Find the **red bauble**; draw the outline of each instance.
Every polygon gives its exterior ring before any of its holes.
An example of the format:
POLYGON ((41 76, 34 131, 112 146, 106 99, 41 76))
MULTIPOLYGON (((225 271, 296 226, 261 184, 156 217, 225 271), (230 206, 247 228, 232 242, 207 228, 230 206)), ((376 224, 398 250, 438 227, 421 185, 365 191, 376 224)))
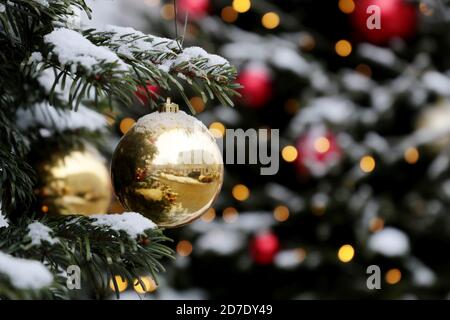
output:
POLYGON ((259 108, 263 106, 269 101, 272 96, 273 91, 271 77, 269 72, 266 68, 262 67, 249 67, 241 72, 236 81, 244 87, 239 91, 242 96, 242 102, 247 106, 255 108, 259 108))
POLYGON ((326 174, 330 168, 337 164, 342 157, 342 151, 335 135, 329 130, 322 128, 313 128, 298 139, 297 146, 298 154, 297 163, 300 174, 311 174, 314 176, 322 176, 326 174))
POLYGON ((257 235, 252 239, 250 246, 250 253, 253 261, 258 264, 265 265, 273 263, 274 258, 277 253, 279 249, 279 240, 277 236, 273 233, 269 232, 265 232, 257 235))
POLYGON ((414 35, 416 31, 418 22, 418 11, 415 5, 407 2, 406 0, 357 0, 355 10, 351 15, 353 24, 359 35, 363 40, 380 45, 384 45, 394 38, 398 38, 407 39, 414 35), (380 7, 380 15, 381 29, 369 29, 367 25, 367 20, 374 14, 371 10, 368 14, 368 7, 372 6, 372 5, 380 7))
POLYGON ((206 16, 207 15, 210 8, 210 1, 208 0, 178 0, 178 2, 177 7, 181 14, 183 15, 179 18, 184 21, 185 18, 184 18, 187 13, 189 17, 190 18, 196 20, 200 19, 206 16))
POLYGON ((148 84, 146 88, 142 86, 138 86, 136 91, 135 94, 138 99, 142 104, 146 105, 149 101, 148 102, 149 96, 153 99, 157 96, 155 95, 158 94, 159 88, 156 86, 148 84))

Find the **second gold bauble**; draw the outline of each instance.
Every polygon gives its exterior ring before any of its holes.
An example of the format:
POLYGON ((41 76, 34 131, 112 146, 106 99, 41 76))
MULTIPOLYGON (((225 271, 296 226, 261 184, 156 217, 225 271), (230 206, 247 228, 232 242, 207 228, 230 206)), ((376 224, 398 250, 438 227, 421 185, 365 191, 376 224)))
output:
POLYGON ((109 173, 100 155, 96 151, 89 149, 83 150, 56 151, 46 160, 41 162, 37 165, 37 169, 39 184, 38 194, 42 212, 47 214, 62 215, 70 215, 74 214, 87 216, 95 214, 103 214, 107 212, 111 201, 111 190, 109 173))
POLYGON ((143 117, 129 130, 119 143, 113 155, 111 169, 113 185, 117 196, 124 207, 132 211, 138 212, 149 218, 159 226, 168 228, 181 226, 190 222, 199 217, 209 209, 221 189, 223 178, 223 162, 221 153, 214 138, 207 128, 197 119, 178 110, 178 105, 168 102, 159 111, 143 117))

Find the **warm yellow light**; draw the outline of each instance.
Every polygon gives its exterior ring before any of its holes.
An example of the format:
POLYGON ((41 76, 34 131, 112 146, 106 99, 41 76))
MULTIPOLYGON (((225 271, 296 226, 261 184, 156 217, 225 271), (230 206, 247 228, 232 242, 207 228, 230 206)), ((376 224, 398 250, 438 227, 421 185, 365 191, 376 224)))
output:
POLYGON ((206 222, 210 222, 214 220, 216 216, 216 212, 214 208, 209 208, 206 212, 206 213, 202 215, 201 220, 205 221, 206 222))
POLYGON ((200 113, 200 112, 204 111, 205 107, 205 104, 202 98, 197 96, 196 97, 192 97, 190 100, 191 105, 192 105, 196 112, 200 113))
POLYGON ((239 13, 243 13, 248 11, 251 7, 251 1, 249 0, 233 0, 232 6, 234 10, 238 12, 239 13))
POLYGON ((165 5, 161 7, 161 15, 163 19, 169 20, 173 20, 175 17, 175 12, 173 4, 165 4, 165 5))
POLYGON ((249 188, 242 184, 237 184, 239 185, 235 185, 232 190, 232 194, 235 199, 240 201, 244 201, 248 199, 250 195, 250 193, 249 188))
POLYGON ((410 164, 414 164, 418 162, 419 158, 419 152, 417 148, 413 148, 411 147, 406 150, 404 154, 405 161, 410 164))
POLYGON ((390 269, 386 274, 385 277, 385 281, 389 284, 393 285, 399 282, 400 282, 402 275, 400 270, 395 268, 394 269, 390 269))
POLYGON ((119 125, 120 130, 122 133, 123 134, 127 133, 133 126, 135 124, 135 120, 131 118, 124 118, 120 123, 120 127, 119 125))
POLYGON ((279 222, 284 222, 289 219, 290 213, 288 207, 281 205, 282 206, 277 206, 274 210, 274 218, 279 222))
POLYGON ((352 13, 355 9, 355 4, 353 0, 340 0, 338 6, 339 4, 339 9, 344 13, 348 14, 352 13))
POLYGON ((186 240, 183 240, 179 241, 176 247, 176 250, 179 255, 184 257, 189 256, 192 252, 193 248, 191 242, 190 242, 186 240))
POLYGON ((272 29, 277 28, 280 22, 280 18, 278 14, 274 12, 269 12, 265 14, 264 14, 261 21, 263 26, 268 29, 272 29))
POLYGON ((351 245, 347 244, 342 246, 341 246, 338 252, 338 257, 340 261, 345 263, 350 262, 353 258, 355 253, 354 249, 351 245))
MULTIPOLYGON (((128 286, 128 281, 120 276, 116 274, 115 279, 115 280, 117 284, 117 288, 119 292, 122 292, 126 290, 128 286)), ((110 282, 110 286, 111 290, 116 291, 113 280, 111 278, 110 282)))
POLYGON ((352 46, 350 42, 346 40, 341 40, 337 42, 335 46, 335 50, 338 55, 342 57, 346 57, 350 55, 352 51, 352 46))
POLYGON ((368 173, 372 172, 375 168, 376 164, 375 159, 371 156, 364 156, 360 161, 360 167, 363 172, 368 173))
POLYGON ((227 207, 229 208, 224 209, 222 215, 223 218, 225 222, 230 223, 234 223, 238 218, 238 212, 235 208, 231 207, 227 207))
POLYGON ((298 156, 298 152, 296 148, 293 146, 287 146, 283 148, 281 154, 282 154, 282 158, 287 162, 292 162, 296 160, 298 156))
POLYGON ((209 129, 212 135, 217 138, 221 138, 224 136, 226 128, 225 127, 222 123, 218 122, 214 122, 210 124, 209 129))
POLYGON ((50 208, 46 205, 44 205, 41 207, 41 211, 44 213, 48 213, 49 209, 50 208))
POLYGON ((224 21, 228 23, 232 23, 236 21, 238 17, 238 12, 231 6, 226 6, 228 7, 224 7, 221 12, 221 16, 224 21))
POLYGON ((314 148, 317 152, 321 153, 325 153, 329 151, 331 144, 330 146, 330 141, 325 137, 320 137, 316 139, 314 143, 314 148))
POLYGON ((374 217, 370 222, 369 229, 371 232, 376 232, 381 231, 384 227, 384 220, 378 217, 374 217))
POLYGON ((136 279, 134 282, 134 289, 137 293, 141 294, 148 293, 155 291, 157 289, 157 285, 153 278, 149 277, 150 276, 146 276, 144 277, 140 277, 140 282, 136 279), (144 288, 142 285, 143 282, 144 288))
POLYGON ((372 76, 372 70, 370 66, 366 64, 360 64, 356 67, 356 71, 361 74, 369 78, 372 76))

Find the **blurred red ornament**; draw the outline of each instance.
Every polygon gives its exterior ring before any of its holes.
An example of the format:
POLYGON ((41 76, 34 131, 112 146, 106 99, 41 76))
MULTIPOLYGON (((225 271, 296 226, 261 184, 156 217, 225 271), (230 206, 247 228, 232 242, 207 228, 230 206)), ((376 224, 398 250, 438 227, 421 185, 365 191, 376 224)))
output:
POLYGON ((418 11, 415 5, 404 0, 358 0, 355 9, 351 16, 352 22, 360 37, 364 40, 375 44, 382 45, 387 44, 391 39, 396 38, 408 39, 416 33, 418 22, 418 11), (379 28, 370 29, 369 26, 375 27, 376 17, 377 13, 379 16, 379 28))
POLYGON ((177 7, 181 14, 183 15, 179 17, 179 18, 184 21, 186 13, 187 15, 188 13, 189 18, 196 20, 200 19, 206 16, 207 15, 210 8, 210 1, 208 0, 178 0, 177 7))
POLYGON ((278 236, 271 232, 265 232, 267 233, 262 233, 255 236, 252 240, 250 246, 250 253, 252 258, 255 263, 263 265, 271 264, 273 262, 274 258, 277 253, 279 249, 279 241, 278 236))
POLYGON ((237 82, 243 86, 239 91, 242 96, 242 100, 245 105, 255 108, 259 108, 265 105, 269 101, 272 96, 273 89, 272 88, 272 83, 270 74, 266 68, 260 67, 249 67, 241 72, 237 78, 237 82))
POLYGON ((146 88, 142 86, 138 86, 136 91, 135 94, 136 96, 142 104, 146 105, 149 101, 148 102, 149 95, 152 99, 156 97, 156 94, 158 94, 159 88, 156 86, 148 84, 146 87, 146 88))
POLYGON ((322 128, 314 128, 299 138, 296 148, 298 152, 297 163, 300 174, 311 174, 315 176, 322 176, 342 158, 342 151, 335 135, 329 130, 322 128))

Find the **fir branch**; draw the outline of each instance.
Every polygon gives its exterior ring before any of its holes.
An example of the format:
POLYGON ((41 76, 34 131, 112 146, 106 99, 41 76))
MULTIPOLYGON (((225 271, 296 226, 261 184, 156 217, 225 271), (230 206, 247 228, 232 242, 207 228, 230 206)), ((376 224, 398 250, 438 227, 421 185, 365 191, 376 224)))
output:
MULTIPOLYGON (((95 298, 103 298, 110 294, 109 287, 110 282, 115 282, 115 275, 121 276, 131 284, 141 275, 149 272, 154 275, 164 270, 163 266, 157 261, 163 258, 173 258, 173 251, 162 243, 171 240, 164 236, 161 229, 149 229, 137 238, 131 238, 125 231, 116 231, 109 227, 95 224, 95 219, 79 216, 71 216, 62 218, 46 217, 40 221, 52 230, 52 235, 56 241, 52 243, 44 241, 39 245, 33 245, 29 233, 30 218, 23 217, 16 223, 7 228, 0 228, 0 251, 19 257, 36 260, 43 262, 52 273, 56 275, 62 273, 71 265, 78 265, 81 269, 83 286, 94 286, 95 291, 100 295, 95 298)), ((42 289, 38 292, 27 290, 6 290, 4 281, 0 281, 0 295, 9 298, 16 298, 15 294, 22 296, 27 296, 39 295, 43 297, 56 294, 63 298, 69 298, 72 293, 64 288, 66 284, 66 277, 55 275, 55 282, 51 287, 42 289)))

